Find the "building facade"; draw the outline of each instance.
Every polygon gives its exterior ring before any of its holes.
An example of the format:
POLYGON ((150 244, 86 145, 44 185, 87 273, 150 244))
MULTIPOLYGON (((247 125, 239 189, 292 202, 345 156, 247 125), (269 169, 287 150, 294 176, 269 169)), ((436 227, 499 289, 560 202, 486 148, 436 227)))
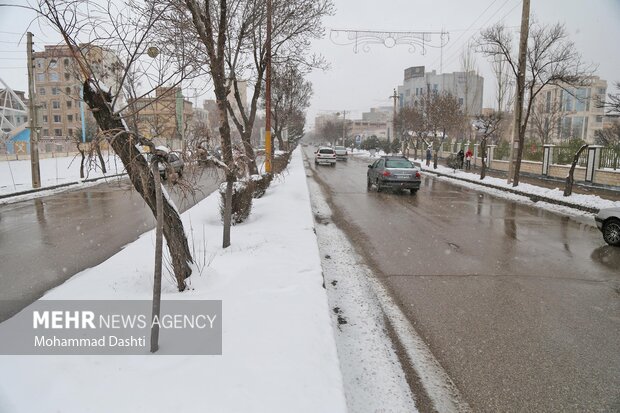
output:
POLYGON ((564 85, 548 85, 543 88, 536 98, 533 107, 533 122, 528 123, 528 137, 541 139, 546 131, 546 143, 562 144, 571 139, 580 139, 588 143, 594 143, 596 132, 604 128, 604 110, 598 103, 605 100, 607 88, 607 81, 601 79, 597 76, 590 78, 590 84, 586 86, 575 87, 564 85))
POLYGON ((482 111, 483 92, 484 78, 473 71, 467 72, 458 72, 438 74, 434 70, 431 72, 425 72, 425 66, 417 66, 408 68, 404 72, 404 78, 403 85, 398 87, 398 94, 400 98, 400 107, 409 106, 415 107, 419 105, 423 96, 434 94, 449 93, 457 98, 463 110, 468 116, 473 117, 479 115, 482 111))
POLYGON ((35 85, 35 97, 38 108, 42 139, 73 139, 77 131, 82 129, 82 113, 87 121, 94 122, 94 118, 81 98, 81 88, 84 75, 80 71, 77 59, 83 59, 89 66, 97 78, 107 86, 112 88, 112 94, 120 93, 119 88, 121 68, 119 61, 113 52, 106 49, 88 44, 81 44, 78 50, 73 50, 67 46, 51 45, 46 45, 43 51, 33 53, 35 85))

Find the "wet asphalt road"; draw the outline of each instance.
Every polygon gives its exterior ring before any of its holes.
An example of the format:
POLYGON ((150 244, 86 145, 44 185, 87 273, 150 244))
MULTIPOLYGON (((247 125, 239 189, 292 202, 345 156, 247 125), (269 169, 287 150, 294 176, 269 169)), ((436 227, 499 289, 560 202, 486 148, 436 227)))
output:
MULTIPOLYGON (((425 341, 475 412, 620 412, 620 249, 606 246, 599 231, 588 221, 579 221, 474 191, 426 176, 418 195, 366 192, 367 161, 352 159, 335 167, 309 165, 328 194, 336 222, 346 233, 390 291, 417 331, 425 341)), ((306 148, 306 155, 312 160, 311 148, 306 148)))
MULTIPOLYGON (((0 205, 0 323, 41 296, 46 291, 60 284, 78 272, 98 264, 117 252, 125 245, 135 240, 143 233, 155 227, 153 215, 141 197, 132 187, 127 178, 119 182, 102 184, 89 188, 66 192, 60 194, 12 204, 0 205)), ((194 171, 186 165, 185 177, 197 188, 193 195, 181 192, 178 186, 165 185, 181 211, 185 211, 216 189, 219 178, 216 170, 199 168, 194 171)))

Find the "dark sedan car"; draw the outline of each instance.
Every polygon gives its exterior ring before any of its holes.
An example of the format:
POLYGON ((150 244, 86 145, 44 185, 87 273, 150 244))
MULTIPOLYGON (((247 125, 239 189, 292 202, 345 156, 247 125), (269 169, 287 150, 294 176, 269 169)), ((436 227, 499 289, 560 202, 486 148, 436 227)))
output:
POLYGON ((376 186, 378 193, 385 189, 389 188, 396 190, 408 189, 413 196, 419 190, 421 182, 420 172, 407 158, 398 156, 383 156, 371 165, 368 166, 367 177, 367 188, 371 189, 372 185, 376 186))

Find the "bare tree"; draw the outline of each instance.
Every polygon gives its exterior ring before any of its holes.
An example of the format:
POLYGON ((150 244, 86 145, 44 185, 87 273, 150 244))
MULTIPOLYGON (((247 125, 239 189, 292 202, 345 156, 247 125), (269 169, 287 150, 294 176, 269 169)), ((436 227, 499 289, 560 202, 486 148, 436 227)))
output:
POLYGON ((558 133, 558 125, 563 116, 561 105, 561 101, 558 99, 550 98, 549 100, 543 99, 545 95, 541 95, 533 105, 531 115, 531 124, 529 130, 532 135, 543 145, 553 142, 555 139, 559 138, 558 133))
POLYGON ((614 83, 616 90, 616 94, 610 93, 607 96, 607 101, 604 96, 600 96, 596 99, 598 107, 602 107, 607 109, 608 113, 613 113, 620 114, 620 81, 614 83))
POLYGON ((572 195, 572 190, 574 182, 574 172, 580 156, 583 151, 587 149, 589 145, 583 144, 575 154, 573 158, 569 172, 566 178, 565 187, 563 195, 564 197, 572 195))
MULTIPOLYGON (((121 90, 130 73, 129 67, 136 64, 148 45, 154 22, 160 17, 160 11, 152 8, 138 8, 135 4, 119 6, 110 2, 82 2, 75 0, 40 0, 34 8, 45 21, 59 32, 77 62, 82 79, 84 100, 90 108, 99 127, 122 162, 135 189, 143 198, 156 217, 156 184, 145 157, 139 146, 150 144, 128 128, 122 113, 126 108, 121 90), (113 62, 120 70, 112 76, 100 75, 96 66, 101 62, 92 58, 92 52, 101 54, 113 50, 118 58, 113 62), (111 87, 104 84, 110 80, 114 83, 111 87)), ((179 291, 186 289, 185 280, 192 272, 190 265, 193 261, 179 214, 169 199, 165 199, 163 207, 163 231, 166 238, 179 291)), ((186 66, 171 66, 166 81, 182 79, 186 66)))
POLYGON ((474 126, 480 135, 480 155, 482 162, 480 177, 481 180, 485 178, 488 163, 487 160, 487 145, 489 140, 500 130, 502 121, 502 112, 498 112, 496 111, 491 114, 478 116, 474 124, 474 126))
MULTIPOLYGON (((544 87, 548 85, 556 85, 567 90, 572 87, 587 84, 592 72, 592 67, 583 64, 573 42, 569 40, 565 28, 561 23, 549 26, 534 22, 530 26, 530 32, 526 55, 527 63, 525 90, 525 103, 523 108, 514 108, 522 111, 521 121, 518 128, 518 148, 514 172, 513 187, 518 185, 527 125, 530 117, 535 99, 544 87)), ((517 60, 513 50, 513 34, 504 24, 498 24, 482 31, 477 43, 477 49, 495 62, 499 59, 505 61, 510 69, 515 79, 518 74, 517 60)))
POLYGON ((411 106, 405 106, 397 113, 395 121, 396 129, 403 138, 404 152, 408 155, 410 147, 413 146, 414 150, 414 158, 417 159, 420 139, 424 140, 428 129, 426 125, 424 114, 417 107, 411 106))

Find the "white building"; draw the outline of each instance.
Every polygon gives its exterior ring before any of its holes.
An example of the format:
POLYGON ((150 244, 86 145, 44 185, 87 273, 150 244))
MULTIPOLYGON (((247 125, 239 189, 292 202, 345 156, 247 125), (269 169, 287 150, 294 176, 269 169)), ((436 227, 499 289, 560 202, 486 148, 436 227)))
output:
POLYGON ((404 72, 404 84, 398 87, 398 93, 400 97, 400 106, 417 106, 422 96, 429 94, 440 94, 446 92, 451 94, 457 98, 463 109, 470 116, 475 116, 480 114, 482 110, 483 90, 484 78, 473 71, 467 72, 458 72, 438 74, 434 70, 431 72, 425 72, 425 66, 417 66, 408 68, 404 72))

